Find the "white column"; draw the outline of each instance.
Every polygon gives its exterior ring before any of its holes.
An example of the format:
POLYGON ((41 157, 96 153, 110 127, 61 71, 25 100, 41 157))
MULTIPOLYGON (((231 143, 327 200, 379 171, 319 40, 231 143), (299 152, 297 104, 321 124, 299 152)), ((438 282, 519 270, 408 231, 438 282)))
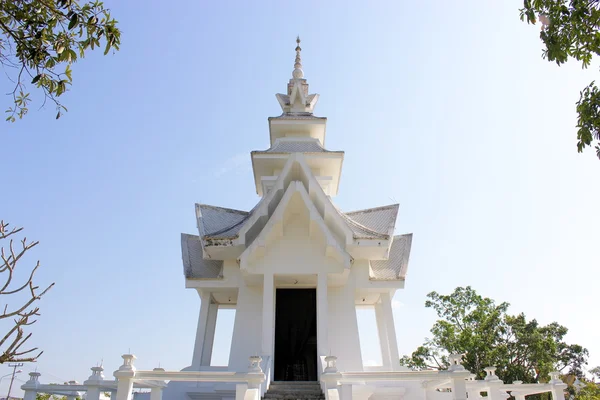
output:
POLYGON ((118 380, 117 387, 116 400, 131 400, 132 398, 133 383, 133 379, 129 377, 119 377, 118 380))
POLYGON ((88 384, 87 386, 86 399, 87 400, 99 400, 100 398, 100 388, 97 386, 92 386, 88 384))
POLYGON ((328 338, 328 274, 323 272, 318 274, 317 285, 317 344, 318 352, 317 356, 325 356, 329 355, 330 350, 328 338))
POLYGON ((558 371, 551 371, 550 374, 551 379, 549 383, 552 385, 552 392, 551 390, 553 400, 564 400, 565 398, 564 390, 568 387, 560 378, 560 375, 558 371))
POLYGON ((565 399, 564 390, 565 389, 561 388, 553 387, 552 392, 552 399, 555 400, 563 400, 565 399))
POLYGON ((163 388, 161 387, 152 387, 151 390, 150 400, 162 400, 163 388))
POLYGON ((201 366, 210 366, 213 346, 215 332, 216 326, 216 322, 218 311, 218 304, 214 303, 211 298, 209 301, 208 312, 206 323, 205 333, 201 361, 201 366))
POLYGON ((246 395, 246 393, 248 390, 248 383, 239 383, 237 384, 236 385, 236 393, 235 400, 244 400, 246 395))
POLYGON ((352 400, 352 384, 351 384, 344 383, 340 385, 339 396, 340 396, 340 400, 352 400))
POLYGON ((24 390, 23 400, 35 400, 36 398, 37 392, 34 390, 24 390))
POLYGON ((200 370, 202 356, 208 316, 211 294, 210 292, 202 291, 204 292, 199 292, 201 303, 199 314, 195 344, 192 363, 192 368, 195 370, 200 370))
POLYGON ((385 322, 387 334, 387 340, 389 348, 389 354, 392 371, 396 371, 401 370, 399 360, 399 354, 393 315, 391 297, 389 292, 385 292, 380 295, 383 315, 385 322))
POLYGON ((387 327, 382 305, 380 301, 374 305, 379 340, 382 359, 382 363, 383 367, 387 369, 391 369, 393 362, 390 356, 390 349, 388 337, 387 327))
POLYGON ((274 342, 273 344, 274 332, 274 297, 275 293, 274 282, 274 277, 273 273, 265 273, 263 279, 263 296, 262 319, 262 329, 261 352, 263 356, 271 356, 273 353, 274 342))
POLYGON ((41 374, 38 372, 29 372, 30 379, 21 387, 24 391, 23 400, 36 400, 37 394, 36 388, 39 386, 39 378, 41 374))
POLYGON ((136 358, 133 354, 123 354, 122 357, 124 361, 117 371, 116 370, 113 374, 117 380, 117 385, 116 400, 131 400, 134 380, 136 370, 133 363, 136 358))
POLYGON ((451 383, 452 397, 453 400, 467 400, 467 396, 466 381, 463 376, 463 378, 458 377, 460 378, 455 378, 451 379, 451 383))

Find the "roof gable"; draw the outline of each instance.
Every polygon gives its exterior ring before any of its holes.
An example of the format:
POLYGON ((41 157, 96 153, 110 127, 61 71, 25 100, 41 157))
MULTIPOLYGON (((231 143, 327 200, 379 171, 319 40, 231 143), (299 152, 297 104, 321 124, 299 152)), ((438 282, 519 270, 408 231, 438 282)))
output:
POLYGON ((287 187, 284 194, 272 214, 256 238, 244 251, 240 257, 240 268, 247 269, 249 260, 251 256, 257 253, 264 253, 268 245, 267 240, 268 235, 273 231, 278 223, 282 223, 284 218, 284 214, 294 195, 298 194, 304 207, 308 210, 311 226, 315 226, 323 234, 326 244, 326 255, 335 258, 346 268, 350 268, 351 257, 340 245, 311 200, 306 189, 301 181, 292 181, 287 187))
POLYGON ((285 190, 292 181, 297 180, 303 184, 311 199, 317 206, 317 210, 327 221, 329 215, 333 219, 338 226, 340 234, 343 238, 342 242, 350 243, 353 240, 352 231, 326 194, 308 166, 302 153, 292 153, 289 157, 276 182, 270 192, 262 198, 250 215, 244 222, 238 233, 238 241, 244 241, 248 246, 270 217, 281 200, 285 190), (257 224, 263 224, 257 230, 256 226, 257 224))

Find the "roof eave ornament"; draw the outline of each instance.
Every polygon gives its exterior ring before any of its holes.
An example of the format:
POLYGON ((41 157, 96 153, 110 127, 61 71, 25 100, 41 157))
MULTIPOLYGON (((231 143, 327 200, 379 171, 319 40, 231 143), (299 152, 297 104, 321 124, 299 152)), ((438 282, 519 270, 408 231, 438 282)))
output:
POLYGON ((294 65, 294 69, 292 73, 292 79, 289 80, 287 94, 277 94, 276 97, 284 113, 307 113, 312 114, 318 99, 318 94, 310 95, 308 93, 308 84, 304 78, 304 73, 302 67, 300 40, 299 35, 296 40, 297 45, 295 49, 296 53, 294 65))

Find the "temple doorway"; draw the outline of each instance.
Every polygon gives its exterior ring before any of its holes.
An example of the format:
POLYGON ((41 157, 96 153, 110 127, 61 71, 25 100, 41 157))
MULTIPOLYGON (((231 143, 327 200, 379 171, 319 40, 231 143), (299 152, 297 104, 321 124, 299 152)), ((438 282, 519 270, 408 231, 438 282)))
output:
POLYGON ((275 337, 274 381, 317 381, 317 342, 316 289, 276 289, 275 337))

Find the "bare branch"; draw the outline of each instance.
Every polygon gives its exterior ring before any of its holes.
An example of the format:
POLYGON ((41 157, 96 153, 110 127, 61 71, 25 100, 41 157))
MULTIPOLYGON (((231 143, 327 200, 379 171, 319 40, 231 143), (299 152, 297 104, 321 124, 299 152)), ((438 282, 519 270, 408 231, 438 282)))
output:
MULTIPOLYGON (((0 340, 0 364, 5 362, 34 361, 43 353, 41 352, 34 356, 28 356, 38 350, 37 346, 27 349, 21 349, 31 337, 32 333, 25 334, 23 328, 33 324, 37 321, 34 317, 39 316, 39 307, 34 306, 35 302, 41 299, 54 285, 53 282, 39 293, 39 286, 34 284, 34 276, 41 264, 38 260, 25 282, 16 287, 11 287, 13 280, 13 275, 18 263, 25 254, 40 242, 28 242, 25 236, 20 241, 20 249, 15 251, 13 238, 11 237, 6 248, 0 246, 0 273, 6 273, 5 281, 0 290, 0 295, 11 295, 24 291, 28 288, 29 297, 13 310, 9 310, 9 303, 5 300, 5 306, 0 319, 15 317, 14 324, 0 340)), ((22 231, 22 228, 16 228, 8 229, 9 224, 0 220, 0 241, 22 231)))

